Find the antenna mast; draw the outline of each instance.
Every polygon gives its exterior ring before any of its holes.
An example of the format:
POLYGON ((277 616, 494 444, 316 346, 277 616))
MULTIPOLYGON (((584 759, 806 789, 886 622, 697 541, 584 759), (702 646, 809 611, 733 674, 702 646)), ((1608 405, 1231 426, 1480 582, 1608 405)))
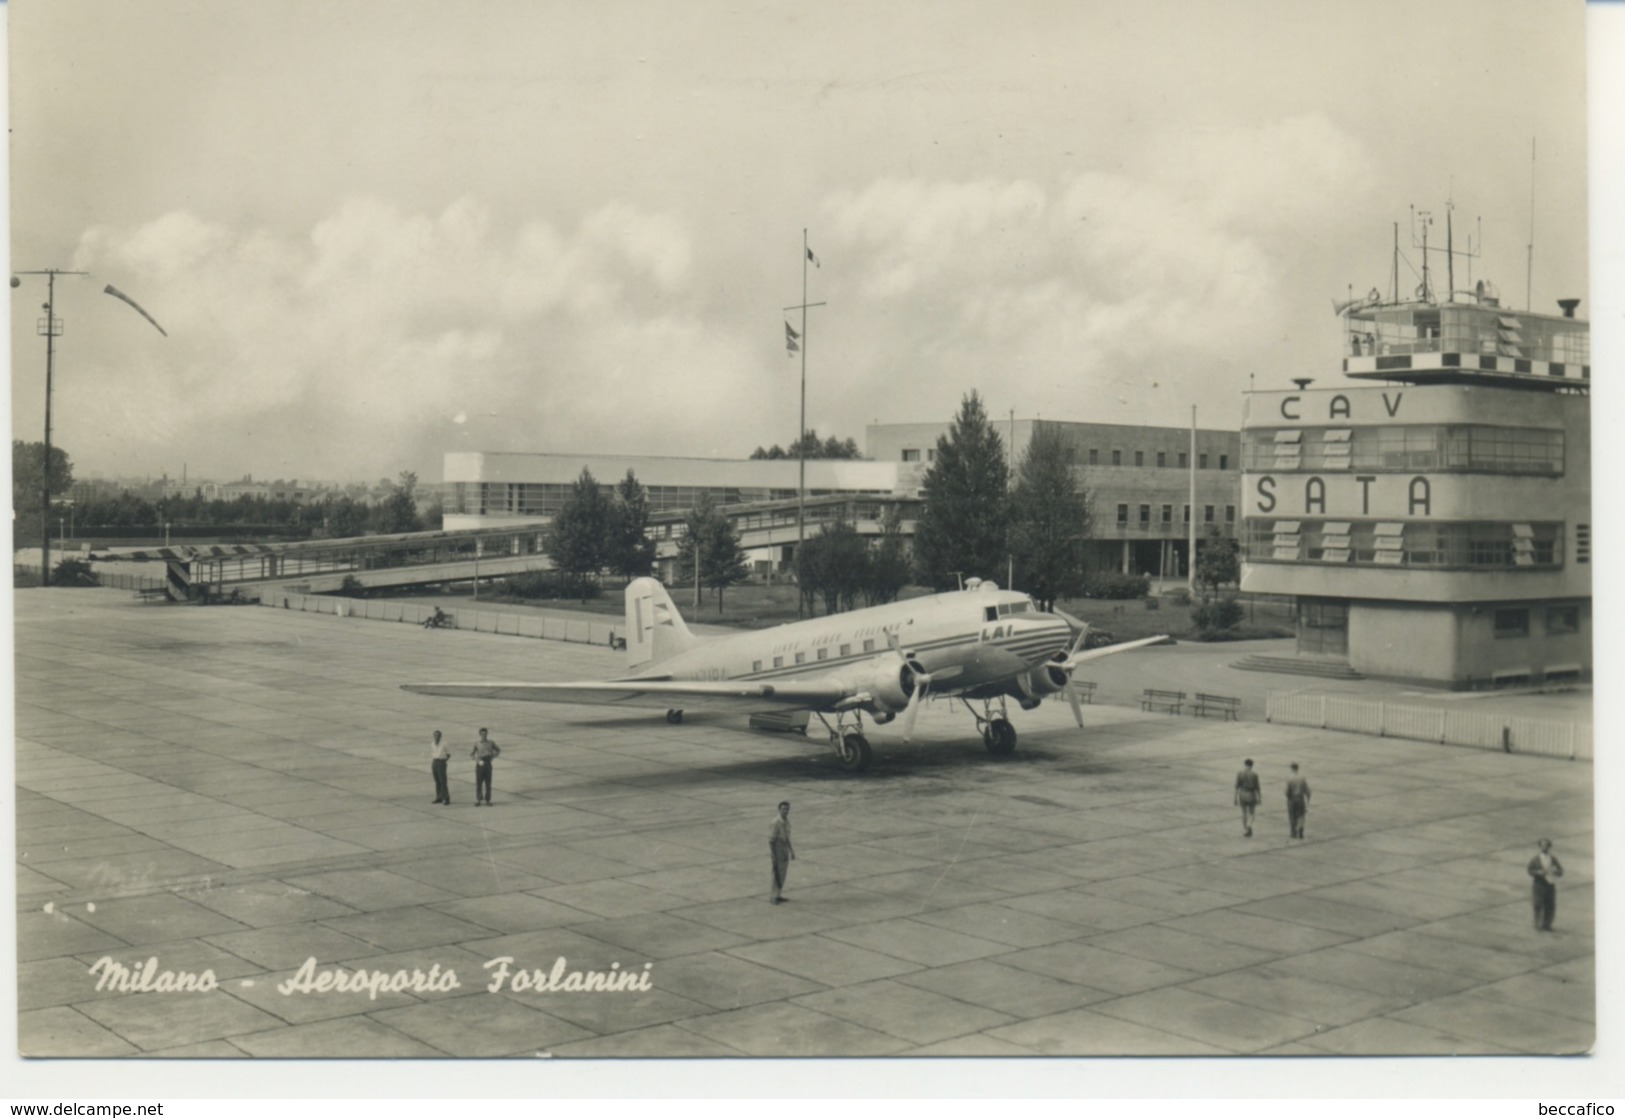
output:
POLYGON ((1531 169, 1529 235, 1526 263, 1526 296, 1525 305, 1526 311, 1532 309, 1531 291, 1532 287, 1532 269, 1534 238, 1535 206, 1535 188, 1536 137, 1531 137, 1531 169))

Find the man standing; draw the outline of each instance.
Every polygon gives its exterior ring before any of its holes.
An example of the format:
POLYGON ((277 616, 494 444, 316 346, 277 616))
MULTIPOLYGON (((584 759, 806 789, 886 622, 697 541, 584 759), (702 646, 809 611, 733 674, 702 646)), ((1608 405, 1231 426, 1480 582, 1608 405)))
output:
POLYGON ((480 728, 479 737, 471 752, 476 762, 476 807, 483 803, 488 807, 491 803, 493 761, 500 753, 500 749, 495 742, 490 740, 487 728, 480 728))
POLYGON ((1557 858, 1551 853, 1552 843, 1548 838, 1541 838, 1538 842, 1538 853, 1528 862, 1527 871, 1532 880, 1532 899, 1535 931, 1550 931, 1555 914, 1556 902, 1556 889, 1554 879, 1563 875, 1563 869, 1557 858))
POLYGON ((1235 784, 1234 802, 1241 808, 1245 837, 1251 837, 1254 813, 1261 798, 1261 787, 1258 775, 1253 770, 1253 760, 1249 758, 1244 761, 1244 769, 1237 773, 1235 784))
POLYGON ((772 864, 772 882, 771 903, 778 904, 785 900, 782 893, 788 870, 788 865, 795 857, 791 836, 789 817, 790 805, 788 801, 778 803, 778 813, 771 826, 769 839, 772 864))
POLYGON ((1299 765, 1294 762, 1290 767, 1292 774, 1286 785, 1286 796, 1292 838, 1303 839, 1307 809, 1311 793, 1307 780, 1299 775, 1299 765))
POLYGON ((431 751, 432 771, 436 792, 435 804, 450 805, 448 775, 448 766, 450 754, 449 746, 442 741, 442 731, 436 728, 433 732, 431 751))

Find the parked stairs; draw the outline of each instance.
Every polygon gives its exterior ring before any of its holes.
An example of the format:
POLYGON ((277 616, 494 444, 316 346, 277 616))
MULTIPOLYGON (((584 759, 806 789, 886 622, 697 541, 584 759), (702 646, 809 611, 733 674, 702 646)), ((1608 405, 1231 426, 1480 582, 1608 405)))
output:
POLYGON ((1352 669, 1345 660, 1319 657, 1252 655, 1230 664, 1234 669, 1344 680, 1357 680, 1365 678, 1362 674, 1352 669))

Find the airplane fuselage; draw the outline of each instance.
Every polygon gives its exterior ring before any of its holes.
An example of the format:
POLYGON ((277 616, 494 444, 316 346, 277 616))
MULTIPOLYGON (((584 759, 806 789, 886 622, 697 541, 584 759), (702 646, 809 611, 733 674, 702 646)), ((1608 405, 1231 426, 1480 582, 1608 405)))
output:
POLYGON ((1067 649, 1073 633, 1064 619, 1037 610, 1028 595, 1005 590, 973 589, 922 597, 711 640, 629 677, 635 679, 771 681, 821 677, 852 678, 855 685, 880 657, 895 659, 890 634, 895 634, 897 648, 918 661, 932 676, 935 685, 944 685, 956 691, 1005 682, 1067 649))

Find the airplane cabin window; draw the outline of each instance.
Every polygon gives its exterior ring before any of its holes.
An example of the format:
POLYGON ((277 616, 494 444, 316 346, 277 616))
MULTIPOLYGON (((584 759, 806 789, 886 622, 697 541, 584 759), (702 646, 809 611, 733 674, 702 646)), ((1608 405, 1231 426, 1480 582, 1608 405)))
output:
POLYGON ((822 661, 826 659, 827 655, 827 648, 822 648, 822 647, 816 650, 816 659, 822 661))
POLYGON ((849 656, 851 652, 851 648, 850 644, 842 644, 839 650, 839 654, 841 657, 845 657, 849 656))
POLYGON ((874 651, 875 643, 873 639, 865 639, 863 643, 863 652, 870 652, 874 651))
POLYGON ((762 661, 758 660, 754 660, 752 666, 752 672, 758 672, 762 670, 762 661))
POLYGON ((805 652, 797 652, 794 657, 794 662, 797 664, 801 664, 805 662, 805 652))

